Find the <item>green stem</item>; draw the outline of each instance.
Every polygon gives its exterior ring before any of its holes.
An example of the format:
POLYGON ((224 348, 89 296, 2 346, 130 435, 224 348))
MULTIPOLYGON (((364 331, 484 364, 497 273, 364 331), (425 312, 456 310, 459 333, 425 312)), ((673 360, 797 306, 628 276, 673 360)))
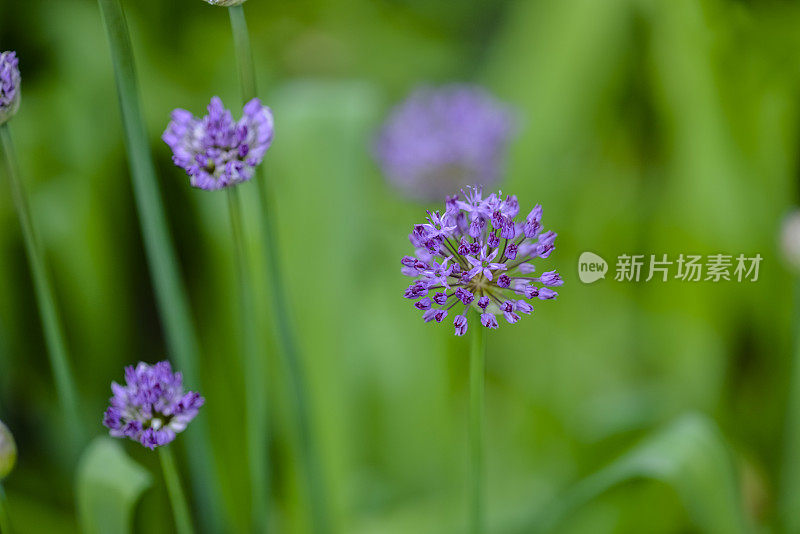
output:
POLYGON ((238 298, 240 306, 240 315, 238 323, 242 328, 241 337, 243 341, 246 405, 246 431, 247 451, 250 469, 252 490, 251 497, 251 508, 253 528, 257 532, 265 532, 268 527, 269 493, 268 430, 267 417, 268 415, 264 365, 259 353, 256 333, 254 327, 254 310, 245 241, 241 204, 238 188, 228 188, 229 209, 234 246, 234 257, 237 273, 238 298))
POLYGON ((173 512, 173 514, 178 534, 194 534, 194 529, 192 524, 188 505, 181 484, 174 457, 169 446, 163 446, 158 448, 163 473, 173 512))
POLYGON ((472 327, 473 331, 470 355, 470 429, 469 433, 470 449, 470 533, 475 534, 481 534, 485 531, 484 522, 484 436, 483 428, 484 416, 484 395, 486 342, 484 330, 477 312, 473 312, 472 327))
POLYGON ((800 280, 796 280, 794 291, 795 296, 794 325, 795 345, 794 352, 791 362, 791 370, 789 386, 790 390, 787 411, 783 468, 782 487, 780 503, 780 511, 784 529, 789 534, 800 534, 800 517, 797 512, 800 506, 800 340, 800 280))
MULTIPOLYGON (((140 105, 138 84, 131 41, 120 0, 98 0, 108 37, 122 116, 134 195, 139 216, 139 220, 161 322, 164 328, 168 349, 184 376, 186 383, 202 391, 199 375, 198 360, 199 351, 195 329, 189 310, 189 301, 179 271, 174 247, 167 224, 147 132, 140 105)), ((219 467, 210 447, 210 434, 204 418, 198 418, 187 430, 191 443, 187 450, 195 497, 202 524, 212 533, 223 530, 218 478, 219 467)))
POLYGON ((0 534, 12 534, 10 518, 8 510, 8 503, 3 486, 0 483, 0 534))
POLYGON ((27 197, 21 180, 13 142, 8 124, 2 124, 0 128, 0 141, 4 152, 8 177, 12 195, 22 230, 23 238, 31 272, 48 351, 49 360, 54 377, 56 388, 65 415, 72 446, 79 447, 85 439, 82 425, 80 421, 76 389, 68 358, 61 319, 57 307, 50 279, 44 261, 44 256, 29 208, 27 197))
MULTIPOLYGON (((313 524, 315 533, 327 533, 332 531, 328 508, 323 474, 315 444, 306 376, 290 320, 291 315, 280 262, 278 237, 274 220, 276 211, 266 174, 262 164, 258 181, 262 230, 264 238, 268 269, 266 274, 271 290, 273 316, 282 354, 292 386, 293 400, 300 452, 303 464, 313 524)), ((243 98, 246 102, 257 96, 256 78, 251 45, 243 6, 229 7, 230 18, 236 53, 243 98)))

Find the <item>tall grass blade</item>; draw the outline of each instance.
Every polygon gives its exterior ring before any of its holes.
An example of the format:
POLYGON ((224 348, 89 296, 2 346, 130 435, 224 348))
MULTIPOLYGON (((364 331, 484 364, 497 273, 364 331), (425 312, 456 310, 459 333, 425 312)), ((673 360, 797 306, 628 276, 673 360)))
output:
MULTIPOLYGON (((194 327, 189 310, 189 302, 178 268, 175 251, 169 231, 157 182, 155 169, 139 101, 139 92, 132 46, 123 10, 119 0, 98 0, 108 37, 116 80, 135 199, 143 238, 161 320, 164 327, 169 352, 184 375, 186 382, 201 390, 198 365, 199 351, 194 327)), ((187 452, 197 506, 203 524, 212 532, 219 532, 222 527, 221 500, 213 460, 207 424, 199 419, 187 432, 187 452)))

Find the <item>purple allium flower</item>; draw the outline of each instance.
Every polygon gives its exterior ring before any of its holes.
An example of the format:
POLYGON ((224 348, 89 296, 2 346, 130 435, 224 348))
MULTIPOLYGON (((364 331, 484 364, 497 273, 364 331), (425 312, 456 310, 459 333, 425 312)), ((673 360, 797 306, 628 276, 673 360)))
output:
POLYGON ((197 393, 184 391, 181 372, 173 373, 169 361, 164 361, 151 365, 140 362, 136 367, 130 366, 125 368, 125 387, 113 381, 111 387, 113 394, 109 406, 104 415, 103 424, 108 428, 112 437, 127 437, 151 449, 168 444, 175 439, 176 434, 182 432, 188 424, 198 413, 199 409, 204 403, 204 398, 197 393))
POLYGON ((0 420, 0 482, 14 469, 17 457, 17 449, 15 441, 12 434, 8 428, 0 420))
POLYGON ((238 122, 234 121, 231 112, 224 107, 220 98, 213 97, 208 107, 208 115, 198 119, 188 111, 179 108, 172 112, 172 120, 161 138, 173 150, 173 163, 184 169, 191 178, 191 185, 206 190, 216 190, 235 185, 251 179, 255 169, 261 162, 273 139, 274 124, 271 111, 256 98, 244 105, 243 116, 238 122))
POLYGON ((20 93, 21 78, 18 66, 18 59, 14 51, 0 52, 0 124, 7 122, 18 110, 20 103, 21 91, 20 93))
POLYGON ((510 109, 490 95, 485 89, 473 85, 455 84, 437 88, 421 88, 414 91, 408 99, 393 110, 378 136, 375 145, 375 155, 389 181, 411 197, 423 200, 435 200, 470 184, 478 182, 493 184, 503 175, 508 144, 516 129, 515 121, 510 109))
POLYGON ((416 249, 416 255, 402 258, 403 274, 416 278, 405 291, 405 297, 416 301, 414 306, 423 311, 423 320, 441 322, 455 306, 455 335, 463 335, 467 329, 467 311, 471 305, 480 313, 483 327, 498 328, 496 316, 502 314, 508 323, 513 324, 520 320, 520 314, 531 315, 534 306, 518 298, 549 300, 555 299, 558 294, 549 287, 561 286, 564 282, 556 271, 546 271, 540 277, 528 276, 535 271, 532 260, 549 256, 555 247, 555 232, 541 232, 542 208, 538 205, 523 221, 515 221, 520 211, 516 197, 493 193, 484 198, 481 187, 462 189, 462 197, 448 197, 444 214, 428 212, 428 223, 415 225, 409 240, 416 249), (523 227, 535 224, 536 228, 526 232, 523 227), (461 224, 456 221, 463 220, 470 223, 461 224))

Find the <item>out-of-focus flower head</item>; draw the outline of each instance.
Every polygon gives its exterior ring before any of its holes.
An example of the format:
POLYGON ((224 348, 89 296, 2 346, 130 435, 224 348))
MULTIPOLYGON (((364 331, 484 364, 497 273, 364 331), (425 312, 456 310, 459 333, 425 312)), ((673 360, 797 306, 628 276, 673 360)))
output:
POLYGON ((17 448, 12 434, 2 421, 0 421, 0 481, 7 477, 14 467, 17 459, 17 448))
POLYGON ((474 182, 491 186, 500 179, 504 171, 508 145, 516 129, 516 121, 511 109, 496 99, 481 87, 464 84, 454 84, 438 88, 420 88, 413 92, 408 99, 395 108, 379 133, 374 148, 376 158, 390 182, 409 196, 421 200, 437 200, 474 182))
POLYGON ((0 124, 7 122, 19 110, 21 91, 20 93, 21 78, 18 66, 18 59, 14 51, 0 52, 0 124))
POLYGON ((551 300, 559 296, 552 288, 564 285, 557 271, 549 271, 534 277, 536 269, 532 262, 539 258, 548 258, 554 249, 557 233, 542 230, 542 206, 536 205, 524 219, 517 220, 520 208, 516 197, 493 193, 484 198, 481 186, 462 190, 462 196, 447 197, 444 213, 428 211, 427 222, 414 226, 409 238, 415 249, 414 256, 403 256, 401 273, 416 279, 405 291, 405 297, 416 301, 414 307, 423 312, 423 320, 441 322, 452 313, 456 336, 464 335, 468 328, 467 313, 472 306, 479 312, 482 326, 489 328, 498 328, 497 316, 501 314, 509 324, 517 323, 521 315, 534 312, 529 299, 551 300))
POLYGON ((113 396, 110 400, 110 405, 104 415, 103 424, 108 428, 112 437, 127 437, 151 449, 168 444, 174 440, 177 433, 182 432, 196 415, 205 400, 197 393, 184 391, 181 373, 173 373, 169 361, 163 361, 152 365, 140 362, 136 367, 130 366, 125 368, 126 385, 122 386, 114 381, 111 386, 113 396))
POLYGON ((235 185, 251 179, 255 169, 261 162, 273 139, 274 125, 271 110, 256 98, 244 105, 243 116, 238 122, 234 121, 231 112, 225 108, 220 98, 213 97, 208 107, 208 114, 201 118, 194 117, 191 112, 181 109, 173 110, 171 121, 161 139, 173 150, 173 162, 185 170, 191 178, 191 185, 206 190, 216 190, 235 185))
POLYGON ((800 209, 795 209, 784 218, 781 230, 780 241, 780 246, 784 259, 795 272, 800 273, 800 209))
POLYGON ((242 4, 247 0, 204 0, 209 4, 222 7, 226 7, 237 6, 242 4))

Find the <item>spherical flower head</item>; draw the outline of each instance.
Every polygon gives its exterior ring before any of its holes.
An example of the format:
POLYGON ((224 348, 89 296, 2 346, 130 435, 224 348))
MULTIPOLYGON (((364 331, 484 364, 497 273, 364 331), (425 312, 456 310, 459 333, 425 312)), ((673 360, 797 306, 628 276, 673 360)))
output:
POLYGON ((17 457, 17 448, 12 434, 2 421, 0 421, 0 481, 7 477, 13 469, 15 465, 17 457))
POLYGON ((222 7, 226 7, 237 6, 242 4, 247 0, 204 0, 209 4, 222 7))
POLYGON ((462 336, 468 329, 468 309, 473 306, 480 316, 480 323, 484 328, 495 329, 501 324, 515 324, 525 315, 530 315, 534 308, 525 299, 554 300, 559 295, 551 288, 563 286, 564 282, 557 270, 549 270, 535 277, 534 260, 548 258, 554 250, 557 234, 552 231, 542 231, 542 208, 538 204, 524 218, 519 216, 520 207, 516 197, 492 193, 484 198, 481 186, 463 189, 461 195, 447 198, 443 212, 429 212, 426 222, 415 225, 409 237, 416 254, 403 256, 401 273, 415 279, 404 293, 405 298, 412 300, 426 322, 442 322, 452 310, 455 335, 462 336))
POLYGON ((161 139, 173 150, 173 162, 191 177, 191 185, 204 190, 216 190, 235 185, 251 179, 255 169, 262 161, 273 140, 274 126, 271 110, 256 98, 245 104, 242 118, 237 122, 233 120, 231 112, 225 108, 220 98, 213 97, 208 107, 208 115, 198 119, 188 111, 181 109, 173 110, 172 119, 161 139))
POLYGON ((781 251, 784 259, 790 268, 796 273, 800 273, 800 209, 796 209, 787 215, 783 221, 781 230, 780 241, 781 251))
POLYGON ((490 184, 497 182, 503 175, 508 144, 516 130, 514 117, 510 109, 481 88, 473 85, 457 84, 436 88, 421 88, 414 91, 408 99, 395 108, 379 133, 374 148, 375 156, 389 181, 412 198, 423 200, 435 200, 476 182, 490 184))
POLYGON ((18 59, 15 52, 9 51, 0 53, 0 125, 6 122, 17 113, 20 103, 21 90, 20 92, 21 78, 18 66, 18 59))
POLYGON ((111 436, 131 439, 150 449, 165 445, 173 441, 178 433, 182 432, 196 415, 205 400, 197 393, 184 391, 181 373, 173 373, 169 362, 164 361, 151 365, 140 362, 136 367, 128 366, 125 370, 126 385, 122 386, 114 381, 111 386, 113 396, 110 400, 110 405, 104 415, 103 423, 110 431, 111 436))

